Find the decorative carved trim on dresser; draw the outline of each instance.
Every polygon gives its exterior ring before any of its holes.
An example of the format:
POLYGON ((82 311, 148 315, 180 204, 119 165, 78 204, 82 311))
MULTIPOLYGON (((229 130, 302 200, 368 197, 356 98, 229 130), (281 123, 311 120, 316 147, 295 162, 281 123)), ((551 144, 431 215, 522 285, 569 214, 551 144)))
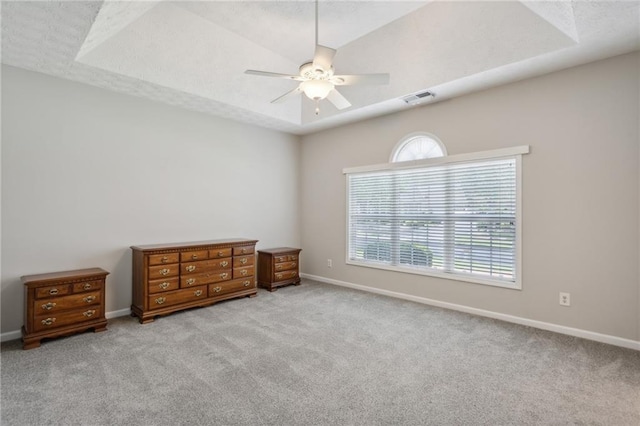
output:
POLYGON ((142 324, 152 322, 157 315, 164 315, 188 308, 207 306, 223 300, 246 296, 255 297, 257 293, 255 278, 255 245, 258 240, 240 239, 226 239, 184 243, 160 244, 137 246, 132 246, 133 258, 132 315, 137 316, 142 324))
POLYGON ((300 285, 299 268, 299 254, 302 249, 286 247, 258 250, 258 285, 272 292, 278 289, 278 287, 291 284, 300 285))
POLYGON ((107 321, 105 317, 105 288, 106 276, 110 273, 100 268, 91 268, 76 270, 25 276, 21 278, 24 285, 25 297, 24 325, 22 329, 23 350, 39 347, 42 339, 64 336, 93 328, 96 333, 107 330, 107 321))

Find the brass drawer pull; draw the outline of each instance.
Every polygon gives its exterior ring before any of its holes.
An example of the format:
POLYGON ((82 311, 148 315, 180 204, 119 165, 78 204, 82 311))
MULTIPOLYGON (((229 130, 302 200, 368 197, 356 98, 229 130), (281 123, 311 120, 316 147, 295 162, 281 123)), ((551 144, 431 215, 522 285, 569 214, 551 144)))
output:
POLYGON ((277 273, 276 276, 277 279, 281 279, 283 275, 281 273, 277 273))
POLYGON ((242 254, 246 253, 246 248, 242 248, 241 251, 241 253, 244 253, 242 254))
POLYGON ((88 318, 92 317, 95 313, 97 311, 93 310, 88 310, 84 312, 83 311, 83 315, 88 318))
POLYGON ((166 300, 166 298, 164 297, 160 297, 155 299, 155 303, 159 305, 163 304, 166 300))
POLYGON ((186 271, 190 272, 194 272, 192 271, 196 270, 196 266, 192 265, 190 265, 186 267, 186 271))
POLYGON ((164 276, 168 275, 170 273, 170 269, 166 268, 159 270, 159 273, 164 276))
POLYGON ((59 292, 60 291, 56 288, 52 288, 54 289, 50 289, 49 294, 52 295, 57 295, 59 292))
POLYGON ((43 320, 42 319, 41 323, 46 326, 49 326, 56 322, 56 318, 47 318, 43 320))
POLYGON ((282 265, 278 264, 275 266, 275 269, 279 271, 280 270, 282 269, 282 265))
POLYGON ((95 296, 88 296, 84 298, 83 297, 83 301, 87 303, 89 303, 93 302, 96 298, 95 296))
POLYGON ((164 282, 158 285, 161 289, 166 290, 168 287, 169 289, 170 283, 168 282, 164 282))
POLYGON ((241 271, 241 275, 245 276, 249 273, 248 272, 246 269, 241 271))
POLYGON ((296 267, 297 266, 296 262, 293 262, 292 265, 292 267, 296 267))
POLYGON ((220 266, 222 267, 226 267, 228 264, 228 262, 226 261, 222 261, 221 263, 220 261, 220 266))
POLYGON ((244 280, 243 285, 246 287, 250 286, 250 281, 245 281, 244 280))
POLYGON ((217 254, 218 257, 223 257, 224 253, 221 251, 220 250, 217 254))
POLYGON ((213 290, 214 292, 219 293, 222 289, 222 287, 216 286, 218 287, 214 287, 213 290))
POLYGON ((194 254, 190 257, 194 260, 195 260, 199 257, 195 254, 194 254))
POLYGON ((92 288, 92 284, 90 283, 85 283, 83 287, 84 290, 88 290, 92 288))
POLYGON ((49 302, 47 303, 42 305, 42 309, 45 310, 50 310, 57 305, 53 302, 49 302))
POLYGON ((248 258, 242 258, 240 261, 241 264, 246 264, 248 260, 246 259, 248 258))
POLYGON ((203 291, 202 290, 198 290, 194 292, 194 294, 197 298, 197 296, 201 296, 203 293, 203 291))
POLYGON ((286 258, 284 257, 277 257, 276 260, 276 262, 282 262, 286 261, 286 258))
POLYGON ((162 264, 163 263, 166 263, 168 261, 168 257, 167 256, 163 256, 161 259, 162 264))
POLYGON ((186 284, 189 285, 193 285, 196 281, 196 279, 194 278, 190 278, 186 280, 186 284))
POLYGON ((228 274, 226 273, 221 273, 220 276, 220 278, 224 279, 227 278, 228 274))

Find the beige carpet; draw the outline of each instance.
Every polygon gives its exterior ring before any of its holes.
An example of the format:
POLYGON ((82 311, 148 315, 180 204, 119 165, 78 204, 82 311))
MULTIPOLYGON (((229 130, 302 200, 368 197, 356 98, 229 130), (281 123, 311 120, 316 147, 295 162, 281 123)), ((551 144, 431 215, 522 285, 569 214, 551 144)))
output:
POLYGON ((41 348, 23 352, 18 341, 1 345, 1 425, 206 425, 530 425, 567 424, 640 425, 640 352, 629 350, 447 310, 303 280, 302 286, 282 288, 272 294, 262 290, 255 299, 244 298, 163 317, 146 326, 129 317, 112 320, 107 333, 87 333, 45 342, 41 348))

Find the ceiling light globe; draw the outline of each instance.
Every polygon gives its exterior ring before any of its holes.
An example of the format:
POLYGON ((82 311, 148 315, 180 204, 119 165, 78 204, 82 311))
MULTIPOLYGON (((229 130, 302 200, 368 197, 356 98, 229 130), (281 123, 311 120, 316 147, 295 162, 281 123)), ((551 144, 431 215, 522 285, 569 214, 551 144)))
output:
POLYGON ((330 81, 324 80, 309 80, 301 83, 301 88, 307 97, 313 100, 320 100, 325 99, 328 95, 330 91, 334 89, 334 85, 330 81))

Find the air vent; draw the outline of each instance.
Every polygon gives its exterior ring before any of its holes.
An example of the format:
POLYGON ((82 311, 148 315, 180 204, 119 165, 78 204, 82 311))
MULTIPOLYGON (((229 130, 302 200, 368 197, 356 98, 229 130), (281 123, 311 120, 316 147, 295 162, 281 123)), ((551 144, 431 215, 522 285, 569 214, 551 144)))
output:
POLYGON ((424 91, 420 92, 405 96, 406 97, 400 98, 406 103, 412 105, 418 104, 426 102, 436 97, 434 93, 429 91, 424 91))

